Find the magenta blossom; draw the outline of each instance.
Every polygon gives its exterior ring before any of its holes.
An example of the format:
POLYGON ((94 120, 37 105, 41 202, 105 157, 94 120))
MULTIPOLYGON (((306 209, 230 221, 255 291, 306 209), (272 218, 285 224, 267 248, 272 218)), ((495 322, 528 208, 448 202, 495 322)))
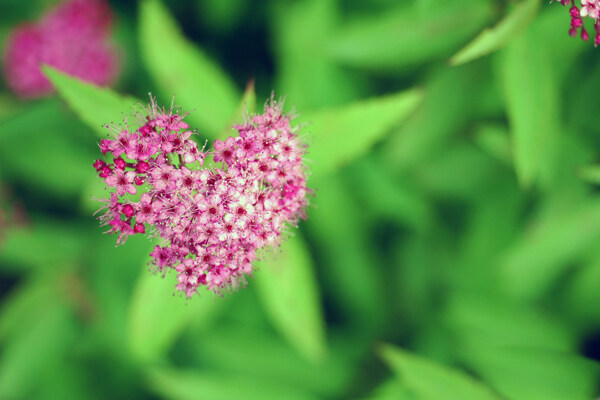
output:
POLYGON ((117 72, 117 53, 107 41, 112 21, 112 14, 105 0, 69 0, 50 10, 39 22, 25 24, 15 29, 7 42, 4 57, 5 75, 8 86, 19 96, 25 98, 33 98, 47 95, 53 91, 53 87, 40 70, 41 64, 47 64, 83 80, 103 86, 113 81, 117 72))
POLYGON ((592 19, 595 32, 594 42, 594 46, 600 45, 600 24, 599 20, 600 16, 600 0, 580 0, 580 8, 577 6, 575 0, 560 0, 560 3, 564 6, 572 5, 569 10, 571 20, 569 32, 570 36, 575 37, 579 34, 582 40, 586 41, 589 40, 589 34, 585 28, 584 23, 584 18, 588 18, 592 19))
POLYGON ((303 162, 305 146, 299 138, 297 129, 290 126, 290 117, 282 112, 282 105, 271 100, 265 107, 264 113, 250 117, 243 125, 233 126, 241 135, 215 141, 214 151, 200 150, 184 120, 185 114, 157 107, 154 102, 137 117, 143 124, 132 127, 129 121, 125 128, 115 129, 112 139, 102 139, 100 146, 102 153, 110 156, 109 160, 95 160, 94 167, 109 189, 114 189, 100 219, 103 225, 110 225, 110 233, 118 234, 118 243, 123 243, 129 235, 146 232, 162 240, 162 244, 155 247, 151 254, 156 270, 164 274, 172 269, 177 275, 175 288, 189 298, 203 285, 216 294, 241 285, 253 270, 252 264, 259 250, 277 247, 284 231, 305 217, 308 190, 303 162), (203 167, 206 156, 212 156, 212 167, 203 167))

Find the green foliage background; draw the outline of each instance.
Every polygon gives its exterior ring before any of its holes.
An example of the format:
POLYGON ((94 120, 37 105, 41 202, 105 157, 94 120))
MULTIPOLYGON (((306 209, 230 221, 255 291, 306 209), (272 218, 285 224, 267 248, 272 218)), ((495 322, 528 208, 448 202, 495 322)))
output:
MULTIPOLYGON (((568 35, 568 9, 541 1, 425 0, 289 0, 279 1, 225 0, 112 2, 117 17, 114 40, 122 49, 123 72, 114 90, 96 88, 48 68, 44 70, 60 94, 39 101, 20 101, 0 82, 0 166, 2 217, 0 225, 0 399, 482 399, 593 399, 599 395, 600 323, 600 200, 598 196, 600 132, 596 103, 600 82, 600 50, 568 35), (104 123, 117 120, 150 91, 163 103, 174 101, 192 112, 188 120, 208 140, 229 135, 231 121, 240 120, 243 104, 260 107, 274 88, 276 96, 286 96, 286 108, 297 111, 310 145, 311 186, 316 190, 307 220, 278 253, 262 262, 247 288, 219 299, 205 292, 189 301, 174 295, 174 276, 162 279, 147 272, 150 241, 136 236, 116 249, 114 238, 103 234, 92 214, 104 192, 91 166, 104 123)), ((15 25, 38 17, 55 0, 1 0, 0 45, 15 25)))

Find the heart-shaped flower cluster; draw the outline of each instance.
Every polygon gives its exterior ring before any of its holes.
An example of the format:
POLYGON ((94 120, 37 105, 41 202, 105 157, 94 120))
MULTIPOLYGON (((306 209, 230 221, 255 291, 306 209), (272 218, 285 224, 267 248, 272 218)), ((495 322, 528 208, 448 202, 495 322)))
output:
POLYGON ((48 12, 38 21, 21 25, 13 31, 7 43, 4 56, 5 74, 8 86, 18 95, 25 98, 32 98, 47 95, 53 91, 53 87, 40 70, 41 64, 47 64, 69 74, 99 85, 110 83, 115 77, 118 69, 116 52, 107 40, 111 30, 112 13, 106 0, 70 0, 60 4, 48 12))
POLYGON ((246 123, 234 126, 240 136, 215 141, 213 151, 203 151, 192 138, 194 134, 178 112, 157 107, 153 102, 143 113, 144 119, 136 126, 114 131, 114 139, 103 139, 99 145, 103 154, 112 156, 111 161, 96 160, 94 166, 109 188, 114 190, 103 208, 104 213, 98 218, 106 225, 110 225, 110 232, 118 235, 117 244, 124 243, 129 235, 148 232, 163 239, 163 245, 155 247, 151 255, 157 270, 164 274, 169 268, 177 271, 177 288, 190 298, 202 284, 217 293, 245 282, 244 277, 253 271, 252 263, 260 249, 277 246, 284 230, 305 216, 308 190, 303 162, 305 147, 298 136, 297 129, 290 126, 290 117, 282 112, 281 104, 272 101, 265 105, 264 114, 248 117, 246 123), (207 158, 212 158, 212 166, 204 165, 207 158))

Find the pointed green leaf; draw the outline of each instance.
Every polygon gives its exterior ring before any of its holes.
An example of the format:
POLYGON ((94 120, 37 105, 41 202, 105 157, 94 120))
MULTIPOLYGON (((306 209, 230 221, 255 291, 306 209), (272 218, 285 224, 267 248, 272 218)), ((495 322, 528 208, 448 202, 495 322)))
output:
POLYGON ((346 106, 309 113, 302 114, 300 120, 310 123, 306 129, 310 134, 312 141, 309 147, 307 158, 315 163, 311 165, 312 174, 315 178, 325 175, 368 152, 370 148, 397 124, 413 112, 423 98, 422 92, 418 90, 409 90, 392 95, 363 101, 346 106))
POLYGON ((595 245, 600 238, 600 202, 581 202, 577 203, 566 200, 531 223, 529 229, 524 233, 522 238, 517 238, 513 246, 509 247, 500 259, 499 272, 500 281, 510 294, 516 297, 530 299, 539 297, 555 283, 567 269, 571 267, 573 261, 585 251, 595 245), (572 208, 565 207, 566 203, 572 208))
POLYGON ((386 362, 402 380, 406 385, 421 397, 430 400, 502 400, 495 393, 483 384, 460 370, 451 368, 420 357, 390 345, 383 345, 380 350, 380 354, 386 362))
POLYGON ((485 30, 453 56, 450 60, 451 65, 460 65, 491 53, 503 47, 513 38, 519 35, 529 24, 534 19, 538 12, 541 5, 540 1, 536 0, 523 0, 515 6, 513 10, 500 22, 493 28, 485 30))
POLYGON ((105 137, 108 131, 105 125, 111 123, 120 124, 123 120, 123 115, 128 115, 140 101, 132 97, 120 95, 107 88, 99 87, 70 76, 48 66, 44 66, 43 70, 48 79, 53 83, 61 97, 65 100, 82 121, 95 130, 98 136, 105 137))
POLYGON ((317 397, 292 387, 273 380, 262 380, 246 375, 233 375, 228 372, 205 371, 201 372, 194 370, 179 370, 161 367, 150 369, 147 373, 148 386, 162 398, 170 400, 195 400, 200 399, 223 400, 243 399, 250 400, 279 399, 301 400, 316 399, 317 397))
POLYGON ((413 393, 401 379, 397 378, 391 378, 378 386, 368 397, 369 400, 419 400, 423 398, 413 393))
POLYGON ((506 126, 497 124, 485 124, 478 128, 475 134, 475 141, 480 147, 499 160, 509 165, 512 163, 512 158, 509 133, 506 126))
POLYGON ((445 318, 459 342, 502 345, 527 345, 563 351, 570 351, 574 346, 575 341, 567 326, 555 317, 531 306, 519 304, 514 304, 502 298, 495 298, 489 295, 471 295, 459 294, 450 301, 445 314, 445 318))
POLYGON ((235 109, 239 97, 234 84, 226 74, 202 51, 187 40, 183 35, 175 20, 166 7, 158 0, 143 0, 140 7, 139 36, 142 58, 146 68, 166 97, 175 96, 175 102, 187 111, 194 111, 186 118, 191 125, 201 129, 201 133, 209 138, 214 138, 228 121, 235 109))
POLYGON ((301 236, 297 235, 285 241, 281 246, 281 250, 276 256, 264 261, 259 264, 261 268, 256 274, 256 286, 266 313, 274 325, 293 346, 307 358, 315 361, 321 359, 326 351, 324 324, 318 289, 314 275, 312 259, 301 236))
POLYGON ((0 399, 38 398, 31 392, 40 389, 40 376, 44 376, 59 365, 78 338, 76 321, 65 300, 65 288, 64 275, 59 276, 55 270, 53 275, 47 274, 41 279, 39 273, 36 281, 31 281, 19 288, 16 294, 8 298, 11 301, 3 303, 0 315, 1 336, 0 336, 2 351, 0 355, 0 399))
POLYGON ((364 77, 358 73, 342 67, 327 55, 327 45, 339 18, 340 10, 336 0, 307 0, 291 3, 275 2, 272 21, 273 31, 271 35, 275 49, 276 71, 276 85, 279 95, 286 95, 293 106, 300 110, 304 110, 348 103, 358 97, 364 84, 364 77))
POLYGON ((130 304, 129 317, 128 344, 133 356, 144 362, 160 360, 182 331, 192 319, 202 319, 206 327, 227 299, 217 298, 211 293, 204 290, 200 295, 187 300, 175 292, 176 280, 174 274, 169 274, 164 278, 150 273, 145 267, 140 276, 130 304))
POLYGON ((387 9, 378 16, 365 16, 362 12, 358 18, 343 25, 330 39, 328 49, 331 57, 338 61, 351 66, 374 69, 392 69, 396 73, 398 67, 409 66, 449 56, 467 40, 478 32, 489 20, 493 14, 491 3, 477 0, 467 1, 436 1, 419 9, 409 2, 398 2, 404 3, 394 9, 387 9))
POLYGON ((507 110, 511 132, 512 150, 517 177, 523 186, 527 187, 539 180, 546 185, 550 183, 557 149, 560 129, 560 105, 557 84, 551 61, 551 51, 547 47, 539 46, 539 37, 530 30, 513 40, 502 52, 501 67, 507 110))
POLYGON ((532 347, 476 347, 469 350, 467 354, 469 365, 493 387, 508 399, 531 400, 560 400, 564 399, 575 400, 587 400, 595 398, 596 383, 600 375, 598 365, 581 357, 566 353, 532 347))

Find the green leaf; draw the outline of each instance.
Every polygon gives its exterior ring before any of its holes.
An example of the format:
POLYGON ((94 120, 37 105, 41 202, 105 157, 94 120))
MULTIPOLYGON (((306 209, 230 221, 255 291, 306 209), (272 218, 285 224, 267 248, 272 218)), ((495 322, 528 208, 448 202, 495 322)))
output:
POLYGON ((55 98, 42 100, 23 109, 23 111, 0 123, 0 169, 2 169, 4 179, 28 185, 52 199, 57 199, 70 201, 80 193, 82 184, 89 178, 90 161, 94 156, 97 148, 94 138, 87 127, 78 121, 77 117, 68 111, 61 100, 55 98), (24 138, 27 138, 27 157, 15 149, 24 147, 24 138), (51 167, 61 165, 61 174, 56 174, 56 168, 51 167), (39 128, 43 120, 43 129, 39 128), (30 160, 37 160, 33 164, 30 160), (47 168, 40 168, 41 164, 47 168), (52 151, 48 149, 61 149, 52 151))
POLYGON ((369 400, 418 400, 422 398, 414 394, 401 379, 397 378, 392 378, 379 385, 368 397, 369 400))
POLYGON ((236 303, 228 311, 228 319, 202 334, 200 341, 197 332, 189 331, 183 346, 190 350, 186 351, 190 358, 201 360, 203 368, 213 370, 223 370, 235 376, 251 376, 313 391, 323 398, 332 398, 338 395, 350 382, 364 354, 357 346, 351 347, 347 339, 339 334, 332 337, 332 347, 327 357, 320 362, 311 362, 297 352, 261 318, 259 304, 252 304, 252 308, 245 308, 250 301, 254 301, 256 297, 254 293, 248 293, 250 298, 235 299, 236 303), (243 318, 248 318, 249 322, 234 319, 237 313, 244 314, 243 318), (188 341, 192 342, 194 346, 188 345, 188 341))
POLYGON ((285 385, 273 380, 261 380, 245 375, 234 375, 224 372, 201 372, 193 370, 177 370, 170 368, 152 368, 147 373, 148 385, 154 392, 164 398, 171 400, 196 400, 200 398, 215 400, 225 400, 240 399, 251 400, 280 399, 301 400, 316 399, 317 397, 285 385))
POLYGON ((364 77, 358 73, 341 67, 327 55, 327 44, 337 23, 340 13, 337 0, 306 0, 291 3, 275 2, 274 13, 272 19, 273 31, 271 35, 275 49, 274 55, 276 60, 276 86, 281 95, 286 95, 289 102, 300 111, 347 103, 360 96, 364 83, 364 77))
POLYGON ((387 302, 385 298, 384 283, 381 274, 374 272, 374 268, 379 260, 377 252, 369 243, 370 233, 365 227, 366 221, 360 205, 352 196, 353 187, 344 185, 339 175, 330 175, 312 184, 318 188, 318 194, 314 201, 317 206, 309 208, 309 218, 305 223, 316 251, 320 256, 320 275, 328 289, 329 294, 339 302, 340 312, 352 325, 354 332, 367 333, 372 334, 379 331, 386 320, 387 302))
POLYGON ((86 249, 88 226, 78 226, 72 223, 65 224, 63 220, 38 219, 30 226, 14 228, 8 231, 2 243, 0 258, 1 269, 14 265, 27 268, 40 269, 52 268, 56 265, 73 260, 82 255, 86 249))
POLYGON ((531 223, 527 231, 523 233, 522 238, 517 238, 501 257, 498 265, 501 285, 512 295, 519 298, 531 299, 539 297, 555 283, 564 271, 572 266, 573 260, 583 252, 595 245, 600 237, 600 202, 575 202, 566 198, 564 201, 556 204, 554 208, 548 210, 531 223))
POLYGON ((591 331, 596 330, 600 323, 600 315, 598 312, 598 304, 600 304, 600 252, 596 245, 592 249, 590 257, 586 261, 578 270, 574 271, 573 276, 567 280, 565 289, 561 301, 567 311, 567 315, 576 322, 572 324, 575 330, 586 330, 591 331))
POLYGON ((600 184, 600 166, 596 165, 589 165, 580 168, 577 172, 578 177, 583 180, 590 183, 596 184, 600 184))
POLYGON ((312 175, 317 178, 332 172, 338 168, 368 152, 370 148, 397 124, 413 112, 424 96, 420 90, 409 90, 392 95, 363 101, 342 107, 318 111, 314 113, 306 113, 301 116, 300 120, 311 123, 308 129, 313 140, 309 147, 307 158, 315 163, 312 167, 312 175))
POLYGON ((70 76, 46 65, 42 67, 45 75, 54 85, 60 95, 80 118, 101 137, 105 137, 108 131, 105 125, 111 123, 120 124, 123 120, 123 115, 128 115, 140 101, 132 97, 120 95, 107 88, 99 87, 70 76))
POLYGON ((512 163, 512 158, 509 132, 506 126, 498 124, 486 124, 479 127, 475 133, 475 142, 483 149, 491 155, 506 164, 511 165, 512 163))
POLYGON ((557 319, 538 310, 533 307, 520 304, 514 304, 502 298, 494 298, 489 295, 471 295, 459 294, 452 299, 445 313, 445 318, 459 342, 491 345, 510 345, 531 346, 562 351, 571 351, 575 346, 575 339, 566 326, 557 319))
POLYGON ((365 160, 360 160, 349 167, 347 177, 351 182, 353 187, 363 187, 355 193, 367 207, 381 218, 394 220, 413 229, 421 231, 431 226, 433 219, 433 209, 427 198, 416 187, 406 180, 393 179, 388 169, 374 157, 370 157, 365 160))
POLYGON ((554 165, 558 144, 560 128, 560 106, 558 90, 549 48, 539 45, 539 38, 530 30, 513 40, 509 44, 502 52, 501 67, 507 110, 511 132, 512 150, 517 176, 521 185, 527 187, 539 180, 545 186, 552 183, 552 172, 558 167, 554 165))
POLYGON ((135 358, 143 362, 153 362, 161 359, 182 331, 189 324, 192 319, 202 319, 207 328, 213 318, 226 300, 222 298, 216 298, 211 292, 203 291, 200 296, 195 296, 188 300, 175 293, 176 280, 174 274, 169 274, 164 278, 150 273, 147 268, 144 268, 138 280, 130 305, 128 327, 128 343, 130 351, 135 358))
POLYGON ((556 351, 541 349, 533 347, 475 347, 466 353, 470 366, 494 388, 509 399, 530 400, 544 399, 549 400, 588 400, 594 398, 599 369, 597 365, 581 357, 556 351))
POLYGON ((447 148, 451 139, 464 130, 464 126, 473 119, 473 111, 480 105, 479 97, 472 94, 477 93, 494 93, 489 81, 493 78, 486 66, 481 63, 475 63, 456 68, 444 68, 437 70, 429 76, 425 85, 425 95, 422 103, 406 120, 398 129, 394 129, 386 140, 386 145, 381 148, 382 155, 385 160, 385 165, 392 171, 403 171, 409 169, 417 170, 436 160, 439 156, 448 155, 447 148), (453 94, 450 102, 448 97, 449 93, 453 94))
POLYGON ((256 274, 256 285, 266 313, 274 325, 289 342, 302 354, 310 360, 317 361, 325 355, 326 349, 324 324, 318 289, 313 270, 313 265, 311 257, 301 235, 297 235, 284 242, 281 246, 281 251, 273 258, 259 263, 261 269, 256 274))
POLYGON ((383 345, 380 349, 380 355, 393 370, 397 376, 401 378, 408 388, 412 389, 417 394, 425 399, 432 400, 502 400, 492 390, 460 370, 451 368, 420 357, 390 345, 383 345))
POLYGON ((75 321, 63 298, 59 288, 62 282, 55 276, 51 277, 45 276, 45 282, 35 282, 21 289, 15 304, 4 304, 4 310, 0 319, 0 326, 9 325, 6 329, 8 337, 3 336, 2 347, 3 351, 0 355, 0 398, 7 399, 33 398, 32 392, 40 386, 39 376, 44 376, 50 371, 57 368, 65 359, 68 352, 72 347, 77 338, 75 321), (22 297, 28 293, 36 297, 26 299, 22 297))
POLYGON ((474 39, 453 56, 450 60, 450 65, 460 65, 489 54, 504 47, 511 39, 519 35, 537 15, 541 4, 539 0, 521 0, 506 17, 493 28, 484 30, 474 39))
POLYGON ((348 65, 379 70, 390 69, 397 73, 397 68, 416 64, 449 56, 453 52, 467 40, 479 31, 488 21, 492 15, 491 3, 475 0, 469 1, 437 1, 422 10, 409 4, 404 4, 394 9, 387 9, 379 16, 369 17, 361 13, 357 19, 345 24, 330 40, 329 51, 331 58, 348 65))
POLYGON ((202 134, 209 138, 214 138, 228 121, 235 109, 239 96, 234 84, 226 74, 205 54, 184 37, 174 18, 159 0, 143 0, 140 5, 139 40, 143 62, 147 70, 166 96, 175 96, 175 102, 188 111, 194 111, 186 118, 191 126, 200 128, 202 134))
POLYGON ((246 115, 250 115, 256 113, 257 109, 257 103, 254 80, 250 80, 247 85, 244 93, 235 111, 228 122, 223 128, 217 138, 218 139, 223 141, 230 136, 236 136, 239 134, 236 130, 232 128, 233 125, 240 124, 245 121, 246 115))

